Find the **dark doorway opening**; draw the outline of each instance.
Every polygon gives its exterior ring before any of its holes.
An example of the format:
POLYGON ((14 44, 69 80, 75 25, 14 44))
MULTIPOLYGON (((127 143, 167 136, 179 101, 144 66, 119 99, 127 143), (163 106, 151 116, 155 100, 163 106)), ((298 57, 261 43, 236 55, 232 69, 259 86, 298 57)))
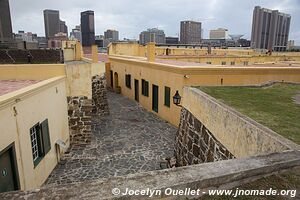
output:
POLYGON ((3 192, 12 191, 20 189, 18 176, 17 165, 15 154, 14 144, 12 144, 2 151, 0 153, 0 193, 3 192))
POLYGON ((139 81, 135 79, 134 81, 135 95, 135 99, 138 103, 139 101, 139 81))
POLYGON ((159 91, 159 87, 156 85, 152 85, 152 109, 153 111, 158 112, 158 107, 159 91))

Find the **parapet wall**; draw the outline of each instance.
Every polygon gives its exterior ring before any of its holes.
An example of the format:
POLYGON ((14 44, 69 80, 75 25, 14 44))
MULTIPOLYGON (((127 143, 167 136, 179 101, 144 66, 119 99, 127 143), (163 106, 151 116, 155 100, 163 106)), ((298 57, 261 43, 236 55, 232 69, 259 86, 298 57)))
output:
POLYGON ((50 187, 42 187, 44 188, 28 191, 19 191, 4 193, 0 193, 0 199, 62 199, 89 200, 93 199, 102 200, 122 200, 143 199, 195 199, 202 195, 202 191, 207 192, 208 189, 229 189, 253 181, 271 174, 279 172, 282 170, 289 169, 300 165, 300 151, 290 151, 292 152, 276 153, 270 155, 221 161, 213 163, 208 163, 177 168, 173 169, 159 170, 141 173, 132 174, 121 177, 112 177, 108 179, 102 179, 90 182, 86 182, 73 184, 68 184, 50 187), (167 195, 166 189, 176 191, 180 190, 184 191, 189 188, 193 190, 201 189, 199 196, 194 194, 189 196, 184 194, 176 196, 167 195), (127 189, 135 191, 145 191, 144 195, 140 192, 139 195, 122 195, 127 189), (152 198, 146 190, 154 191, 152 198))
POLYGON ((265 154, 300 148, 299 146, 283 137, 273 131, 249 118, 239 113, 233 109, 219 102, 215 99, 198 89, 190 87, 184 87, 183 92, 183 107, 186 109, 206 127, 220 143, 222 143, 235 157, 244 157, 265 154))

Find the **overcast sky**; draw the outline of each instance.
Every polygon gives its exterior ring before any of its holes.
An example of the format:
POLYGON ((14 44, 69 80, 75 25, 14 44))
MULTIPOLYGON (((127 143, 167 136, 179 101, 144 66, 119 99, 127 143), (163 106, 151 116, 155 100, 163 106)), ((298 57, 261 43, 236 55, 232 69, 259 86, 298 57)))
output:
POLYGON ((245 34, 244 38, 250 39, 251 35, 252 17, 253 8, 257 5, 272 9, 277 9, 282 12, 287 13, 292 15, 292 21, 289 39, 294 39, 299 46, 300 44, 300 0, 10 0, 10 5, 14 33, 21 29, 27 32, 34 32, 41 36, 45 35, 44 30, 43 9, 55 9, 60 11, 60 18, 66 22, 70 32, 75 25, 80 24, 80 12, 87 10, 91 10, 95 11, 95 22, 96 34, 103 34, 104 30, 109 29, 115 29, 119 31, 120 39, 125 38, 138 38, 139 33, 148 28, 157 27, 164 30, 167 36, 177 36, 179 33, 179 22, 183 20, 194 20, 201 21, 204 32, 204 38, 208 38, 209 30, 220 27, 229 29, 229 34, 245 34))

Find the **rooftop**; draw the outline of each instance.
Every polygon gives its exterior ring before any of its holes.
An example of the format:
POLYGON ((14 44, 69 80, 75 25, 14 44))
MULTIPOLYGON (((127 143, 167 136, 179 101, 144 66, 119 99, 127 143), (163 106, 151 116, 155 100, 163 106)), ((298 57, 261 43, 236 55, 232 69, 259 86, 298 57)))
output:
POLYGON ((281 135, 293 141, 298 144, 300 144, 300 126, 299 122, 300 118, 300 84, 275 83, 277 84, 267 85, 260 87, 198 87, 203 91, 217 99, 236 109, 243 114, 266 126, 281 135))
POLYGON ((10 93, 15 91, 26 87, 34 84, 40 82, 37 80, 0 80, 0 96, 10 93))

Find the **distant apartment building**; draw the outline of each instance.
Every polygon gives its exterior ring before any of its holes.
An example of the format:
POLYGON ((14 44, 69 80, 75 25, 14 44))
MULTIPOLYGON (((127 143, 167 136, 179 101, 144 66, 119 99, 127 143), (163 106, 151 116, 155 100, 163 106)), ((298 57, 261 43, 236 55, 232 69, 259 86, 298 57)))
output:
POLYGON ((177 37, 166 37, 166 44, 178 44, 179 42, 179 38, 177 37))
POLYGON ((14 37, 17 44, 17 48, 20 49, 38 49, 38 45, 37 34, 34 34, 30 32, 20 31, 18 31, 18 32, 14 37))
POLYGON ((51 48, 57 49, 58 48, 62 48, 62 43, 63 41, 67 41, 68 39, 67 34, 65 33, 60 32, 60 33, 55 34, 55 36, 51 37, 49 37, 48 42, 48 47, 51 48))
POLYGON ((106 39, 110 39, 112 41, 118 41, 119 39, 119 32, 116 30, 109 29, 105 31, 104 34, 104 38, 106 39))
POLYGON ((163 30, 160 30, 156 28, 150 28, 152 29, 147 29, 147 31, 144 31, 140 33, 139 38, 140 44, 146 44, 150 42, 155 42, 157 44, 165 44, 166 42, 165 34, 163 30))
POLYGON ((41 49, 49 48, 48 47, 48 42, 46 38, 47 37, 37 37, 38 44, 38 48, 41 49))
POLYGON ((119 41, 119 32, 116 30, 109 29, 104 32, 103 46, 106 47, 110 44, 108 43, 119 41))
POLYGON ((291 16, 288 14, 282 13, 277 10, 272 10, 260 7, 259 5, 254 8, 253 15, 252 29, 251 38, 251 47, 259 49, 265 49, 277 51, 285 51, 287 48, 291 19, 291 16))
POLYGON ((102 35, 96 35, 95 38, 95 44, 99 47, 104 47, 104 36, 102 35))
POLYGON ((289 40, 287 46, 287 50, 291 50, 295 48, 295 41, 293 40, 289 40))
POLYGON ((202 37, 201 39, 202 34, 200 33, 202 32, 201 25, 202 27, 201 22, 189 21, 181 21, 180 24, 180 43, 183 44, 200 44, 202 37))
POLYGON ((210 30, 210 33, 209 38, 212 39, 228 39, 228 30, 223 28, 220 28, 216 29, 210 30))
POLYGON ((44 10, 43 13, 44 13, 44 17, 45 33, 46 38, 52 37, 56 34, 60 32, 60 24, 59 11, 57 10, 44 10))
POLYGON ((13 38, 12 28, 11 17, 10 13, 9 0, 0 0, 0 42, 11 41, 13 38))
POLYGON ((60 31, 58 31, 64 33, 68 35, 68 28, 65 21, 60 20, 59 27, 60 25, 60 31))
POLYGON ((94 17, 94 11, 88 10, 90 11, 81 12, 81 25, 82 41, 82 45, 85 46, 91 46, 95 44, 95 34, 94 17))
POLYGON ((75 39, 81 42, 82 40, 81 27, 80 25, 76 25, 74 29, 73 28, 71 33, 70 31, 70 37, 72 40, 76 40, 75 39))

